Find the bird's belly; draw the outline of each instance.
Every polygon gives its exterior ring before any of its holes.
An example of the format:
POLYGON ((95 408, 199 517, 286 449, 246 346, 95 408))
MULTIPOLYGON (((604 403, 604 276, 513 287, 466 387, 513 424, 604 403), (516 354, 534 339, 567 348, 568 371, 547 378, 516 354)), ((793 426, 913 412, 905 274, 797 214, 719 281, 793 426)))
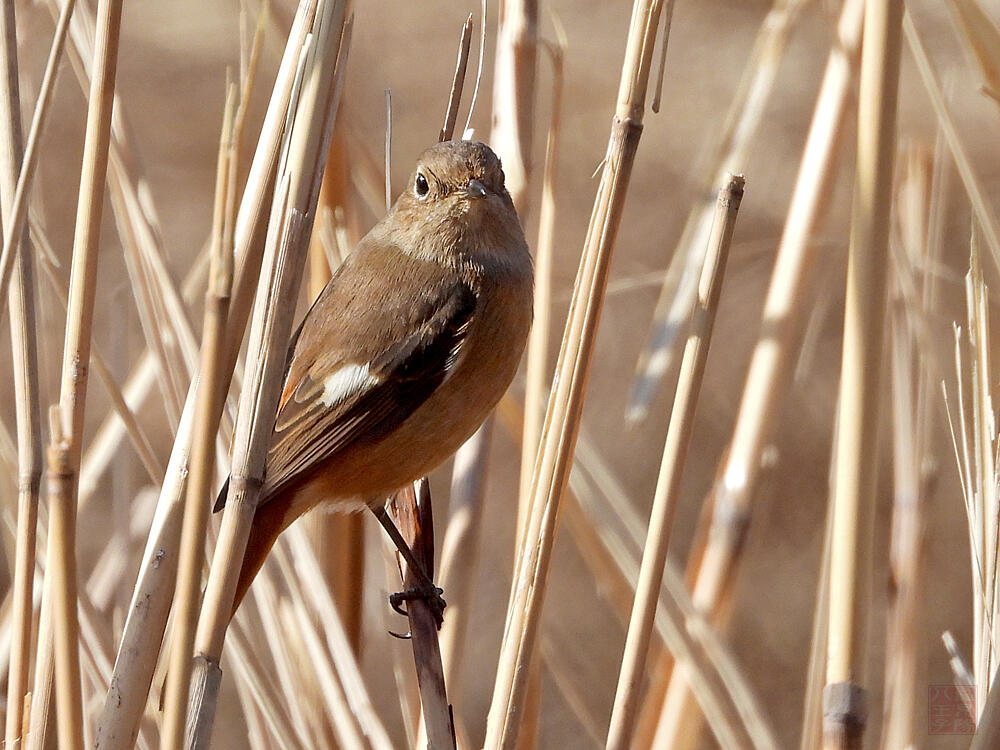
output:
POLYGON ((294 490, 293 504, 300 513, 321 502, 361 498, 370 502, 380 502, 400 488, 431 471, 450 457, 475 431, 504 394, 517 368, 530 322, 530 310, 526 316, 494 318, 495 324, 507 326, 515 345, 498 349, 485 343, 498 340, 487 331, 471 331, 462 358, 451 374, 413 414, 394 430, 377 441, 359 441, 343 449, 307 477, 294 490))

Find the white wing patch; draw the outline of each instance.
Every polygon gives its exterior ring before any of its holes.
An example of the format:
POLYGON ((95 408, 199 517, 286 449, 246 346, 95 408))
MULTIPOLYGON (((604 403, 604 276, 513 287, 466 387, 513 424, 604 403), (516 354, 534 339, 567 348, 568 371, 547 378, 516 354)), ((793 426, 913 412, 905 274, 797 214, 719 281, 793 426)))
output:
POLYGON ((319 400, 327 407, 331 407, 362 391, 369 389, 379 382, 378 378, 370 374, 368 365, 348 364, 330 374, 323 382, 324 390, 319 400))

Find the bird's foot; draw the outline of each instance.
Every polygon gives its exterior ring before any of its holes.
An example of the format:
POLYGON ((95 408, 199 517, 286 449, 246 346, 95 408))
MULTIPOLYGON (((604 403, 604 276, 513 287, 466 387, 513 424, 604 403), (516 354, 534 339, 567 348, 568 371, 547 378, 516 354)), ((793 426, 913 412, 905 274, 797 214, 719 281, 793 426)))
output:
POLYGON ((405 602, 416 600, 420 600, 425 602, 434 616, 437 628, 441 628, 443 621, 443 613, 447 605, 442 596, 443 590, 429 582, 425 585, 420 585, 389 595, 389 602, 394 611, 404 616, 408 616, 408 612, 401 605, 405 602))

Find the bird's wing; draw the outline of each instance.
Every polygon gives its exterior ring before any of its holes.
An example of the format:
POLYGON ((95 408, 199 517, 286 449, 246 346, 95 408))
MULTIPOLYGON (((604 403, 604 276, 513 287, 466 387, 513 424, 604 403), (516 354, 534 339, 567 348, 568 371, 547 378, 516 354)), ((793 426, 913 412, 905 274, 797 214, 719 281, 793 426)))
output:
POLYGON ((348 445, 361 441, 374 441, 390 432, 412 414, 452 372, 462 352, 462 347, 476 304, 476 295, 466 283, 456 280, 425 301, 423 319, 406 337, 396 341, 369 361, 359 362, 348 355, 337 357, 332 367, 329 360, 320 360, 299 377, 291 370, 276 420, 272 442, 267 458, 264 494, 269 497, 283 486, 307 473, 348 445))

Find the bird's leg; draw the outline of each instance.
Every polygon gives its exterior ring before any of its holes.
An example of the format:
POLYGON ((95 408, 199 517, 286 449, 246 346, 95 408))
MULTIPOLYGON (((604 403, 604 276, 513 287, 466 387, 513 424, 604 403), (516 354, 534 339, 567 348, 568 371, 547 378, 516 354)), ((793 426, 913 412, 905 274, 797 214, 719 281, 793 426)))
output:
POLYGON ((439 629, 443 622, 443 614, 446 604, 442 596, 443 590, 435 585, 396 526, 384 505, 371 507, 373 513, 381 524, 408 566, 418 580, 417 586, 390 595, 389 600, 391 606, 398 613, 404 616, 409 615, 400 605, 404 602, 417 599, 425 600, 432 611, 439 629))

